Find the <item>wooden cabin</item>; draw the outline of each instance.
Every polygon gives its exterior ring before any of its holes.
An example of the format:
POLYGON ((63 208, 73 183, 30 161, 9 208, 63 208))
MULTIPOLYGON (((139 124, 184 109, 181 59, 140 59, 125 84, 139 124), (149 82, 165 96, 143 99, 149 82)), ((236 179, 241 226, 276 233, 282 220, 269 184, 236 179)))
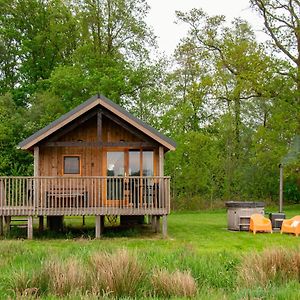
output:
POLYGON ((41 226, 43 226, 43 216, 55 220, 64 216, 82 216, 91 215, 95 216, 96 237, 100 237, 104 223, 104 215, 120 216, 124 219, 134 216, 151 216, 154 226, 158 227, 161 216, 163 235, 167 234, 167 216, 170 211, 170 178, 164 175, 164 153, 170 150, 175 150, 175 142, 140 120, 113 102, 101 95, 96 95, 18 144, 20 148, 34 154, 34 177, 0 177, 0 228, 3 232, 3 218, 8 225, 12 216, 23 216, 28 219, 28 237, 32 239, 32 229, 33 217, 39 217, 41 226))

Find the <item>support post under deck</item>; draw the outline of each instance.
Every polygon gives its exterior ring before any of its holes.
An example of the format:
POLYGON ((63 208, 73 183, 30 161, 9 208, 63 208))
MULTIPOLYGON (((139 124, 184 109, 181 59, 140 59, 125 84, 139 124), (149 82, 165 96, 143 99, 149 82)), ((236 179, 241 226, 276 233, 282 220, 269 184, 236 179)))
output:
POLYGON ((11 216, 5 216, 4 219, 5 223, 4 221, 5 225, 5 233, 8 234, 9 234, 10 230, 11 218, 11 216))
POLYGON ((156 216, 153 216, 152 214, 151 219, 151 227, 154 232, 156 231, 156 216))
POLYGON ((101 235, 103 231, 104 227, 104 216, 98 215, 96 215, 95 220, 95 238, 101 238, 101 235))
POLYGON ((160 232, 160 216, 155 216, 156 221, 155 222, 155 231, 156 233, 160 232))
POLYGON ((4 227, 3 216, 1 216, 0 219, 0 235, 3 236, 4 232, 4 227))
POLYGON ((33 218, 34 217, 30 216, 28 218, 27 234, 28 239, 32 239, 33 237, 33 218))
POLYGON ((167 215, 163 215, 162 220, 162 232, 163 238, 167 238, 167 215))
POLYGON ((43 232, 44 228, 44 216, 39 216, 39 232, 43 232))

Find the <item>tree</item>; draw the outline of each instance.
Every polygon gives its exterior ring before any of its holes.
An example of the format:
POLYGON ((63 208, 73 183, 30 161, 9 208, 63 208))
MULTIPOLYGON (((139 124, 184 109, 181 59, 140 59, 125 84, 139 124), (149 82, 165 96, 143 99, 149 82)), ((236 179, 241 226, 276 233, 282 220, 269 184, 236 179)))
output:
POLYGON ((160 73, 156 71, 158 64, 150 63, 149 50, 155 43, 155 38, 143 19, 149 8, 144 0, 135 1, 131 0, 90 0, 82 2, 75 2, 74 10, 80 27, 80 41, 70 63, 66 63, 54 70, 49 81, 51 92, 61 97, 67 109, 74 107, 90 96, 99 92, 105 95, 114 101, 129 108, 142 103, 141 94, 145 98, 145 90, 155 85, 157 81, 154 75, 160 73))
POLYGON ((24 110, 16 105, 10 94, 7 94, 0 97, 0 168, 0 175, 12 175, 14 176, 22 174, 23 175, 31 175, 33 169, 32 158, 29 154, 17 149, 16 145, 23 139, 27 136, 24 133, 24 126, 26 126, 26 122, 24 116, 24 110))
MULTIPOLYGON (((264 48, 256 42, 254 33, 247 22, 238 19, 233 21, 230 27, 225 25, 225 18, 221 16, 211 17, 198 8, 186 13, 177 12, 179 20, 189 25, 189 31, 187 36, 182 42, 181 49, 189 45, 193 50, 190 61, 194 60, 193 64, 194 68, 188 67, 190 74, 196 70, 196 65, 201 66, 197 76, 186 76, 186 72, 182 67, 184 78, 188 83, 184 81, 184 97, 181 101, 185 102, 187 98, 192 96, 195 104, 197 98, 201 105, 196 108, 198 115, 202 111, 198 124, 208 131, 212 131, 221 137, 224 156, 224 186, 226 197, 230 198, 235 195, 239 194, 239 185, 235 182, 239 181, 239 169, 245 158, 245 144, 248 140, 247 126, 253 115, 253 111, 264 106, 260 103, 267 104, 271 97, 268 85, 273 75, 273 62, 266 54, 264 48), (186 96, 187 86, 202 87, 209 82, 211 84, 200 94, 194 94, 190 92, 186 96), (205 117, 205 122, 199 121, 206 115, 214 115, 210 120, 205 117)), ((257 123, 258 119, 251 121, 257 123)))
POLYGON ((76 46, 78 39, 77 21, 69 8, 63 1, 57 0, 42 1, 34 0, 3 0, 1 4, 0 27, 0 93, 3 94, 9 91, 13 93, 15 101, 19 104, 26 104, 29 96, 39 89, 45 89, 44 85, 44 81, 49 78, 51 73, 58 65, 66 63, 70 58, 76 46))
POLYGON ((295 82, 298 92, 297 101, 299 106, 300 102, 300 31, 300 2, 297 0, 250 0, 253 6, 263 18, 266 32, 272 39, 274 48, 283 53, 288 60, 295 66, 295 71, 287 72, 284 70, 280 70, 280 73, 290 76, 295 82))
POLYGON ((213 79, 210 72, 211 60, 208 59, 207 54, 209 53, 200 51, 195 43, 189 39, 179 44, 174 54, 174 64, 173 71, 169 73, 166 79, 166 84, 169 96, 166 99, 162 106, 169 107, 164 117, 164 128, 173 128, 173 134, 175 133, 179 135, 191 131, 199 131, 204 124, 209 122, 209 115, 204 108, 212 91, 213 79))

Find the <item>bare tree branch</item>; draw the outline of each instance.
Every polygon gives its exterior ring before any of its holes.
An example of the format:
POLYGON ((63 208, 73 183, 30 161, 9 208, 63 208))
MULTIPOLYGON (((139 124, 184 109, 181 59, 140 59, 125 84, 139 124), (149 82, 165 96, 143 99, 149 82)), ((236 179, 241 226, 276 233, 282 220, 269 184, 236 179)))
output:
POLYGON ((296 57, 284 46, 274 32, 274 27, 273 29, 270 23, 269 18, 269 17, 274 19, 278 21, 279 22, 283 22, 283 20, 282 19, 277 17, 269 11, 267 9, 265 5, 265 1, 261 0, 252 0, 252 2, 259 10, 259 11, 264 19, 264 24, 269 34, 273 40, 276 46, 288 57, 296 64, 298 65, 300 63, 296 57))

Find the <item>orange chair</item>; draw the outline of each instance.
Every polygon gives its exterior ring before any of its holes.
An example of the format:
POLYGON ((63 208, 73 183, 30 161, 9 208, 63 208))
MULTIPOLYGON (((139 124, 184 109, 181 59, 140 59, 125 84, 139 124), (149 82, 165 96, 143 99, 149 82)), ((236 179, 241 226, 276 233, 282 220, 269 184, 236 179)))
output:
POLYGON ((249 230, 253 232, 253 234, 257 234, 255 233, 259 231, 266 232, 271 232, 272 234, 272 225, 270 220, 266 218, 261 214, 252 214, 250 218, 250 225, 249 230))
POLYGON ((281 234, 284 233, 292 233, 296 235, 297 237, 300 233, 300 216, 298 215, 290 219, 283 220, 283 221, 281 229, 281 234))

